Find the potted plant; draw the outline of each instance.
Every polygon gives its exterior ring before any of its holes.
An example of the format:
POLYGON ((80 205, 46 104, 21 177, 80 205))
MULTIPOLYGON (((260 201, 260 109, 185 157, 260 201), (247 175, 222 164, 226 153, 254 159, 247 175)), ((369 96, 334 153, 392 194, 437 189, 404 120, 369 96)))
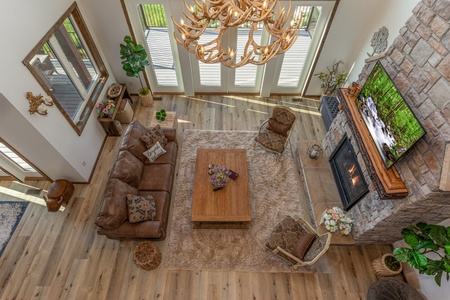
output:
POLYGON ((375 272, 378 276, 392 276, 398 274, 402 271, 402 264, 395 258, 393 254, 389 253, 388 253, 372 261, 372 266, 375 272))
POLYGON ((141 88, 138 92, 141 99, 141 104, 144 106, 153 106, 153 98, 149 88, 143 86, 141 78, 140 73, 144 71, 146 66, 149 66, 149 63, 147 59, 147 53, 145 49, 142 45, 136 43, 132 40, 130 36, 125 36, 124 40, 125 44, 120 44, 120 52, 122 61, 123 69, 126 73, 126 75, 132 77, 136 77, 140 80, 141 88))
POLYGON ((345 71, 339 73, 338 68, 339 70, 339 65, 343 63, 341 60, 334 63, 331 67, 327 67, 328 72, 321 72, 313 75, 323 81, 321 85, 323 95, 333 95, 338 88, 342 86, 342 85, 346 80, 349 72, 345 71))
POLYGON ((160 122, 164 122, 166 120, 167 114, 165 110, 163 109, 160 110, 155 113, 155 115, 156 119, 160 122))
POLYGON ((450 275, 450 226, 446 227, 438 225, 434 225, 425 223, 417 223, 416 226, 410 225, 403 229, 401 233, 406 243, 410 248, 401 247, 394 249, 393 253, 397 260, 408 263, 413 268, 417 269, 420 274, 433 275, 437 285, 441 286, 441 277, 445 273, 448 282, 450 275))

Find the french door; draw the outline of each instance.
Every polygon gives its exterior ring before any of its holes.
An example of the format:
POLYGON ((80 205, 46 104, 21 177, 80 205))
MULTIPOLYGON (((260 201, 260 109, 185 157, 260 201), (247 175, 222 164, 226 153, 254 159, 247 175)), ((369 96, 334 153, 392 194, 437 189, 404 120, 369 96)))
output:
MULTIPOLYGON (((335 1, 292 1, 291 13, 297 21, 303 16, 298 38, 293 46, 286 53, 277 56, 264 65, 258 66, 249 64, 235 69, 226 67, 219 63, 215 64, 206 64, 198 61, 194 54, 190 53, 174 40, 174 27, 171 16, 178 22, 183 15, 184 4, 182 0, 125 0, 134 32, 139 42, 146 45, 150 58, 150 66, 146 71, 150 80, 151 88, 154 93, 165 92, 183 92, 187 95, 198 93, 258 93, 262 96, 268 96, 272 93, 287 94, 297 94, 302 93, 307 79, 311 72, 311 67, 316 57, 316 51, 323 37, 335 1)), ((244 25, 238 28, 230 28, 223 37, 222 47, 235 49, 237 58, 243 52, 249 29, 244 25)), ((268 44, 270 36, 262 26, 254 35, 255 40, 263 45, 268 44)), ((200 44, 213 39, 218 34, 212 25, 201 37, 200 44)), ((289 1, 280 1, 281 5, 289 6, 289 1)), ((193 1, 187 1, 188 5, 193 5, 193 1)))

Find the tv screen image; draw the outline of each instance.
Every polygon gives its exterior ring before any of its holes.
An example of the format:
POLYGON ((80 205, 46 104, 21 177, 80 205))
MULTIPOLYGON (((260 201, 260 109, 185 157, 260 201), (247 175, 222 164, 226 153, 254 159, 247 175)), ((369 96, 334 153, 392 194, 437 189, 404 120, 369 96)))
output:
POLYGON ((380 62, 378 61, 375 65, 363 86, 357 98, 356 103, 368 129, 385 164, 385 168, 389 168, 413 146, 418 140, 424 136, 426 132, 398 90, 380 62))

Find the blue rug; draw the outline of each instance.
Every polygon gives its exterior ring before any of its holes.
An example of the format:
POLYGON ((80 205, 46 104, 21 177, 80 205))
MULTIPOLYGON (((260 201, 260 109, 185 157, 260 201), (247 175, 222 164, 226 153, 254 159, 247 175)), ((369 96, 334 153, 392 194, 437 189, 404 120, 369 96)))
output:
POLYGON ((0 204, 0 256, 1 256, 16 228, 27 207, 29 203, 28 202, 12 201, 1 201, 0 204))

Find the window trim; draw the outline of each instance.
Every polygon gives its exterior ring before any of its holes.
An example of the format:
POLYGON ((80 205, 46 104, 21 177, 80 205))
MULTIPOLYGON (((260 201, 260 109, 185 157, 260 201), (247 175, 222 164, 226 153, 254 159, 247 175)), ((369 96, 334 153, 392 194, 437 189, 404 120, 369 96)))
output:
POLYGON ((91 35, 83 18, 76 2, 74 2, 49 30, 24 59, 22 62, 29 70, 47 94, 51 97, 58 108, 78 135, 81 135, 84 128, 99 96, 101 91, 104 87, 109 75, 105 65, 91 35), (76 122, 68 115, 55 97, 52 92, 38 74, 30 62, 47 41, 49 41, 57 29, 63 24, 64 20, 71 16, 86 44, 85 45, 93 60, 98 68, 100 80, 95 83, 91 93, 89 93, 87 98, 84 98, 84 104, 80 109, 82 113, 77 113, 78 119, 80 121, 76 122))

